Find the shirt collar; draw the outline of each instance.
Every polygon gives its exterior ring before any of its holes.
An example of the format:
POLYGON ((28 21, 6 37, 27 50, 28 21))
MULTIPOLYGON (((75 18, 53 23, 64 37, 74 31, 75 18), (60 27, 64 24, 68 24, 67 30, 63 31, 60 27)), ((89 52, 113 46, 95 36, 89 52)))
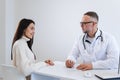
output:
POLYGON ((26 41, 30 41, 30 39, 24 36, 22 36, 22 40, 23 39, 26 41))

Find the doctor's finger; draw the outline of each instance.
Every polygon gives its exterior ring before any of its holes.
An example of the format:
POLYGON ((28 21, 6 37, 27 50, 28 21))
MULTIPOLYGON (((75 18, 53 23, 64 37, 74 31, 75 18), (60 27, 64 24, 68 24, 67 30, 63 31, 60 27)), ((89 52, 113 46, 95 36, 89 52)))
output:
POLYGON ((74 62, 70 60, 69 61, 68 59, 66 63, 70 65, 72 65, 74 62))
POLYGON ((76 69, 81 70, 82 68, 80 65, 76 67, 76 69))
POLYGON ((85 67, 80 70, 84 70, 83 71, 89 70, 89 69, 86 65, 85 67))
POLYGON ((70 60, 70 64, 72 64, 73 66, 74 62, 75 61, 70 60))
POLYGON ((71 68, 72 68, 74 64, 70 64, 72 63, 68 60, 66 62, 66 67, 71 68))
POLYGON ((82 64, 81 64, 75 68, 79 69, 77 70, 83 70, 86 66, 82 64))

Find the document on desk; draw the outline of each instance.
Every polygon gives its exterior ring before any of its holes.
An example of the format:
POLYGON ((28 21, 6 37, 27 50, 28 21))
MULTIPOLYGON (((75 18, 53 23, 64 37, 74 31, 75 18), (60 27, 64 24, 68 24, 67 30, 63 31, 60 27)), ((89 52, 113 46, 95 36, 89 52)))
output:
POLYGON ((109 70, 108 71, 100 73, 95 73, 95 76, 99 78, 99 79, 106 80, 120 80, 120 73, 119 75, 116 71, 112 70, 114 71, 109 70))

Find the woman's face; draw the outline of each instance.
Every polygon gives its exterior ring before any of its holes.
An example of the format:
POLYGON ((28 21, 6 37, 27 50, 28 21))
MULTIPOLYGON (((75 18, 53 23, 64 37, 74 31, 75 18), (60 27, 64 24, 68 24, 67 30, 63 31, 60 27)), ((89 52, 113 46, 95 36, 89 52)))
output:
POLYGON ((34 35, 35 31, 35 25, 32 23, 31 22, 27 28, 26 28, 24 32, 24 36, 25 36, 30 39, 32 39, 34 35))

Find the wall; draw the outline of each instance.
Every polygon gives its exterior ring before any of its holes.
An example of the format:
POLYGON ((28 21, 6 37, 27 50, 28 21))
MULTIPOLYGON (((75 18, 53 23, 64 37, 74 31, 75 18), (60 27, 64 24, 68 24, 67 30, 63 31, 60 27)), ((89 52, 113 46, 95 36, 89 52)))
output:
MULTIPOLYGON (((6 64, 4 63, 9 64, 10 64, 10 57, 11 43, 13 33, 14 27, 13 28, 14 22, 14 12, 15 14, 14 9, 14 0, 0 0, 0 33, 1 35, 0 38, 1 36, 0 40, 1 44, 0 42, 0 65, 3 64, 6 64)), ((0 67, 0 76, 0 80, 3 79, 1 77, 3 77, 1 66, 0 67)))
MULTIPOLYGON (((5 1, 4 0, 0 0, 0 36, 1 34, 0 38, 1 36, 0 41, 0 64, 6 63, 5 62, 5 1)), ((2 76, 1 70, 2 72, 1 65, 0 68, 0 80, 2 76)))
POLYGON ((14 15, 15 17, 14 12, 15 14, 14 9, 14 0, 0 0, 0 32, 1 36, 0 43, 1 41, 0 48, 0 64, 6 63, 9 64, 10 62, 10 57, 11 51, 10 53, 11 49, 11 43, 13 35, 14 25, 15 27, 14 22, 14 15))
MULTIPOLYGON (((120 11, 119 12, 120 4, 119 6, 120 1, 118 0, 75 0, 15 0, 15 20, 13 24, 10 25, 15 25, 13 32, 14 34, 17 25, 21 18, 28 18, 33 19, 36 23, 36 30, 33 48, 34 51, 37 55, 38 60, 44 60, 50 58, 54 60, 60 60, 64 61, 66 58, 72 47, 75 37, 82 33, 81 30, 79 23, 84 12, 89 11, 96 11, 100 17, 99 28, 112 34, 115 36, 118 42, 118 45, 120 45, 119 27, 120 25, 119 23, 120 11)), ((9 37, 13 37, 13 34, 12 36, 9 37)), ((8 26, 10 24, 9 22, 8 26)))
POLYGON ((11 46, 12 40, 14 33, 13 35, 15 28, 14 30, 15 23, 14 25, 15 19, 14 21, 15 17, 15 13, 14 8, 15 8, 14 4, 14 0, 4 0, 6 1, 5 4, 5 39, 6 37, 5 42, 5 48, 6 54, 5 59, 5 63, 10 64, 11 62, 11 46))
POLYGON ((4 0, 0 0, 0 32, 1 36, 0 41, 0 64, 4 63, 5 61, 5 1, 4 0))

